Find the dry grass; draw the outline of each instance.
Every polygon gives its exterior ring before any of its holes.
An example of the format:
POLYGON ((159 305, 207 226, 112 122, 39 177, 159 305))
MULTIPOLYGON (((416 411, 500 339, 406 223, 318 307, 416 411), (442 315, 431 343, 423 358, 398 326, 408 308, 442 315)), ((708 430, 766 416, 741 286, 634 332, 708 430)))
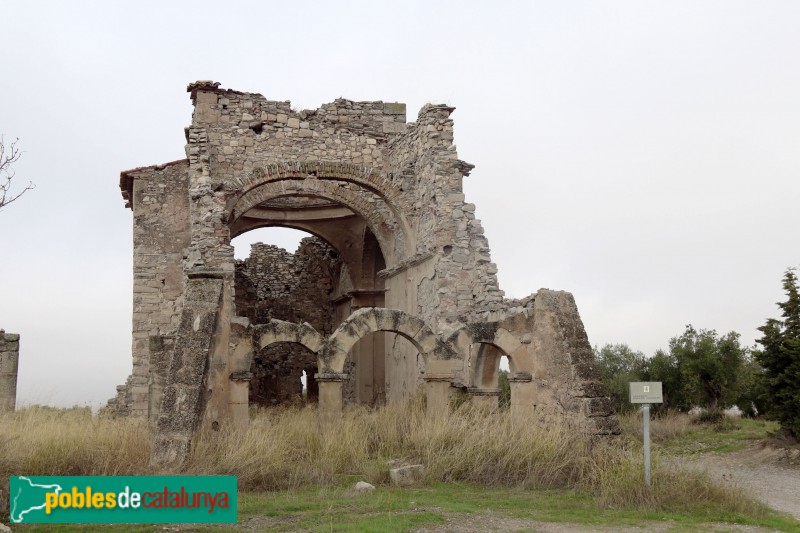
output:
MULTIPOLYGON (((650 425, 650 431, 651 441, 655 443, 663 442, 672 438, 684 435, 690 431, 694 423, 692 417, 685 413, 670 410, 656 415, 651 414, 650 425)), ((618 416, 623 435, 638 436, 640 441, 643 429, 642 413, 637 412, 629 412, 618 416)))
POLYGON ((91 411, 82 408, 58 409, 43 407, 30 407, 11 414, 0 415, 0 475, 6 478, 11 475, 134 475, 147 473, 150 449, 150 439, 146 424, 137 420, 114 420, 92 416, 91 411))
POLYGON ((720 511, 734 515, 762 517, 768 509, 762 504, 751 499, 743 489, 723 486, 711 479, 706 473, 682 468, 675 463, 655 452, 651 455, 651 487, 647 487, 644 482, 643 450, 637 445, 620 447, 612 445, 603 445, 614 450, 596 450, 592 457, 595 462, 583 484, 598 498, 604 507, 681 512, 700 514, 716 511, 720 511))
MULTIPOLYGON (((350 407, 333 430, 323 434, 318 431, 317 409, 310 407, 274 408, 256 413, 248 430, 210 432, 197 440, 184 473, 237 475, 242 490, 271 490, 348 483, 360 478, 375 483, 387 483, 390 459, 425 464, 428 482, 466 482, 489 486, 522 486, 532 488, 572 488, 594 494, 604 506, 646 509, 705 511, 712 508, 726 512, 759 515, 764 509, 739 493, 717 487, 703 474, 685 471, 653 457, 653 488, 644 487, 641 446, 633 439, 620 438, 610 443, 589 440, 561 424, 514 424, 507 412, 487 414, 466 404, 454 410, 445 421, 427 418, 421 401, 377 409, 350 407)), ((10 475, 124 475, 159 474, 149 467, 150 436, 145 424, 131 420, 113 420, 94 417, 86 411, 31 408, 0 417, 0 480, 10 475)), ((670 419, 663 426, 677 426, 670 419)))
POLYGON ((226 435, 206 435, 198 443, 189 464, 189 471, 237 475, 241 486, 257 489, 293 488, 309 484, 330 484, 347 475, 379 483, 386 481, 390 459, 424 464, 429 481, 463 481, 487 485, 522 485, 539 488, 571 485, 581 478, 589 441, 566 436, 563 426, 555 426, 544 430, 531 425, 513 424, 506 414, 487 416, 486 412, 464 404, 445 422, 426 417, 420 405, 401 405, 375 410, 357 407, 348 409, 340 424, 322 437, 317 430, 317 411, 313 408, 272 409, 261 413, 246 432, 233 432, 226 435))

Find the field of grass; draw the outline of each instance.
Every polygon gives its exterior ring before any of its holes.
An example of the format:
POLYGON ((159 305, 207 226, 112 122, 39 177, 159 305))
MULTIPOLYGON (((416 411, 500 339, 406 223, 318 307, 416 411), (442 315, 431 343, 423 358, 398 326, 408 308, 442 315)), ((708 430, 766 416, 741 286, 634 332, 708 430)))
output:
POLYGON ((731 525, 758 526, 771 531, 800 532, 797 521, 769 513, 759 517, 730 513, 713 508, 688 511, 647 511, 603 506, 597 499, 584 492, 564 489, 532 490, 517 488, 489 488, 471 485, 450 483, 411 488, 379 487, 374 494, 360 495, 345 487, 329 487, 273 492, 243 493, 239 507, 239 521, 237 525, 118 525, 112 526, 50 525, 17 527, 19 531, 34 533, 49 532, 74 533, 97 530, 112 533, 153 533, 166 530, 181 531, 235 532, 246 531, 280 532, 287 531, 398 533, 439 526, 470 528, 489 531, 493 530, 536 531, 544 523, 566 524, 578 528, 605 527, 611 529, 629 527, 667 531, 720 531, 731 525))
MULTIPOLYGON (((724 453, 738 451, 768 439, 778 431, 779 427, 777 422, 759 419, 737 418, 728 418, 718 423, 702 423, 697 417, 673 412, 669 412, 651 419, 651 439, 655 447, 666 453, 677 455, 694 455, 708 453, 724 453)), ((641 441, 642 425, 641 414, 630 413, 619 418, 625 434, 635 436, 641 441)))
MULTIPOLYGON (((427 419, 419 402, 378 409, 350 408, 336 431, 322 436, 317 429, 317 411, 312 407, 270 409, 257 413, 248 431, 214 432, 200 437, 183 474, 237 475, 241 493, 237 528, 206 527, 215 530, 407 531, 460 520, 468 524, 480 520, 508 522, 514 530, 530 530, 532 522, 560 522, 617 526, 667 522, 676 530, 696 530, 703 524, 726 522, 760 525, 780 531, 799 531, 796 520, 785 518, 746 497, 742 491, 718 486, 702 473, 676 468, 674 461, 664 461, 661 454, 681 449, 682 439, 709 438, 707 431, 677 417, 654 423, 653 487, 644 486, 641 446, 634 417, 623 419, 628 434, 609 443, 582 438, 564 424, 514 424, 506 412, 491 413, 461 405, 445 422, 427 419), (397 459, 426 465, 426 478, 422 486, 403 489, 388 485, 388 461, 397 459), (378 485, 374 495, 355 495, 350 488, 359 479, 378 485)), ((0 417, 0 489, 10 475, 149 475, 162 474, 148 466, 150 439, 146 425, 138 421, 101 419, 86 411, 30 408, 0 417)), ((164 526, 108 526, 107 531, 161 531, 164 526)), ((85 531, 80 526, 44 529, 26 525, 22 531, 85 531)), ((751 435, 760 434, 760 426, 752 426, 751 435)))

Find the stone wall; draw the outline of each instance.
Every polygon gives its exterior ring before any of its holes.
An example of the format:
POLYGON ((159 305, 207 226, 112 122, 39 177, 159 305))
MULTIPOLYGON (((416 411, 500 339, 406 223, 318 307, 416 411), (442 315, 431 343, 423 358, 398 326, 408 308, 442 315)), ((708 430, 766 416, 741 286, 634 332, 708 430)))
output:
POLYGON ((107 410, 114 414, 148 416, 152 410, 150 389, 154 379, 151 373, 150 346, 163 344, 163 337, 173 335, 179 322, 185 283, 182 260, 191 239, 189 220, 188 175, 188 164, 184 159, 163 165, 136 169, 122 173, 120 183, 124 198, 133 212, 133 267, 132 372, 124 385, 117 387, 117 396, 108 403, 107 410))
POLYGON ((236 310, 238 315, 247 317, 255 324, 267 323, 272 318, 293 322, 307 322, 319 332, 327 334, 333 330, 331 300, 340 276, 341 262, 336 251, 314 236, 302 240, 296 252, 292 254, 274 245, 260 243, 252 244, 249 258, 236 262, 236 310))
MULTIPOLYGON (((341 275, 341 261, 336 251, 315 236, 302 240, 294 255, 277 246, 260 243, 253 244, 248 259, 236 261, 235 290, 236 314, 246 317, 254 324, 266 324, 272 319, 301 323, 306 322, 319 332, 329 334, 334 327, 332 297, 341 275)), ((315 389, 314 376, 317 364, 316 355, 299 345, 290 343, 276 343, 259 350, 251 365, 250 400, 251 405, 270 405, 298 401, 302 395, 301 374, 305 372, 311 400, 315 389)))
POLYGON ((16 394, 18 371, 19 347, 19 334, 6 333, 4 330, 0 329, 0 413, 5 412, 14 412, 16 405, 16 394))

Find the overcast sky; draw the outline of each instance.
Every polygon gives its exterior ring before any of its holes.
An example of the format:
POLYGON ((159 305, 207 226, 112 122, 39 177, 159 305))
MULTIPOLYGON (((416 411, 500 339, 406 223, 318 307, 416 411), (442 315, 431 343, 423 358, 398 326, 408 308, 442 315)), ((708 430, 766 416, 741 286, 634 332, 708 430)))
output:
MULTIPOLYGON (((295 108, 313 108, 337 98, 406 102, 410 121, 425 102, 453 104, 458 157, 477 166, 464 185, 467 201, 477 205, 507 297, 522 297, 542 287, 573 292, 592 345, 623 342, 650 355, 690 323, 699 328, 740 332, 745 345, 752 345, 765 318, 778 316, 783 271, 800 263, 800 2, 786 1, 426 2, 42 2, 1 0, 3 57, 0 67, 0 131, 8 142, 17 136, 25 154, 16 166, 18 189, 31 179, 37 188, 0 212, 0 328, 22 334, 18 397, 21 403, 102 405, 131 372, 132 220, 118 189, 119 171, 184 158, 184 127, 190 124, 192 109, 185 85, 197 79, 214 79, 225 87, 290 101, 295 108)), ((249 247, 237 239, 237 256, 249 247)))

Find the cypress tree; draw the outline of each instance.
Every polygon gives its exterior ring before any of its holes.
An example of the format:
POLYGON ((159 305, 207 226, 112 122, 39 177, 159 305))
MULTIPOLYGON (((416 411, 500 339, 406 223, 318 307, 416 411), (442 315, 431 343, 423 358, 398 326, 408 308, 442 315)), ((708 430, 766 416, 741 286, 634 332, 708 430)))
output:
POLYGON ((778 303, 782 311, 783 320, 768 319, 765 325, 758 328, 765 336, 756 342, 764 347, 754 355, 764 370, 762 374, 768 400, 767 415, 779 421, 783 429, 796 438, 800 438, 800 293, 797 276, 792 268, 785 273, 783 280, 783 287, 787 295, 787 301, 778 303))

